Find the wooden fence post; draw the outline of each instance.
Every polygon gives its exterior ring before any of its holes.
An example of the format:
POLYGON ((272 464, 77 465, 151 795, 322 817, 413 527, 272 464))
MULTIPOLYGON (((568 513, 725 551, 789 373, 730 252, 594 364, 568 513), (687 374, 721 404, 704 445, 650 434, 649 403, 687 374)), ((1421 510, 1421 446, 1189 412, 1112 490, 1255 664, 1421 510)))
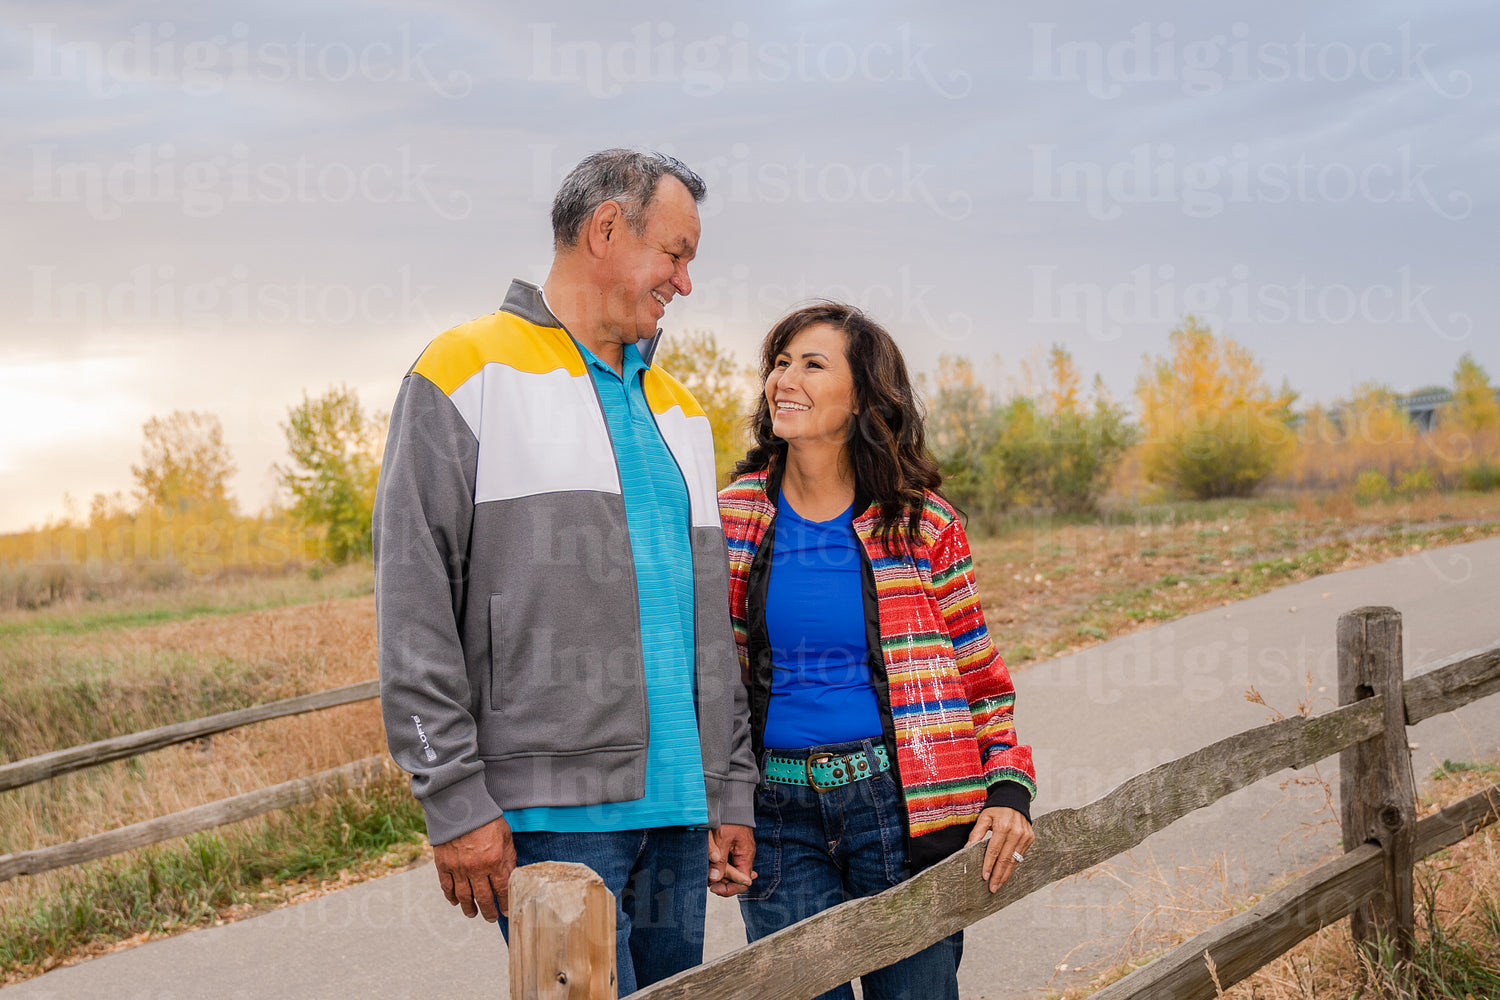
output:
POLYGON ((512 1000, 616 1000, 615 955, 615 900, 598 875, 583 863, 544 862, 517 868, 510 879, 509 970, 512 1000))
POLYGON ((1413 872, 1416 820, 1415 786, 1406 729, 1401 624, 1400 614, 1390 607, 1362 607, 1340 616, 1337 634, 1339 697, 1341 706, 1376 696, 1384 696, 1383 733, 1340 752, 1340 787, 1343 846, 1347 853, 1370 841, 1381 845, 1385 859, 1384 890, 1351 913, 1351 932, 1358 946, 1372 950, 1380 938, 1392 943, 1399 961, 1411 959, 1414 924, 1413 899, 1413 872))

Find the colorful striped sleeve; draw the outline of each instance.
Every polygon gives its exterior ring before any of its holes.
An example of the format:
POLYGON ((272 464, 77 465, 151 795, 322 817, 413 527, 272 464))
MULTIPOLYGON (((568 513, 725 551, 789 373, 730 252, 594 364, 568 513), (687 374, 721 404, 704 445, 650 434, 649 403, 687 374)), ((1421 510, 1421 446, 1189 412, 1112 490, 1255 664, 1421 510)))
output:
POLYGON ((1015 690, 1009 672, 990 638, 980 604, 970 548, 961 521, 950 515, 930 546, 932 585, 952 643, 960 675, 967 695, 987 785, 993 788, 999 781, 1015 781, 1034 799, 1036 788, 1031 748, 1018 742, 1014 725, 1015 690))

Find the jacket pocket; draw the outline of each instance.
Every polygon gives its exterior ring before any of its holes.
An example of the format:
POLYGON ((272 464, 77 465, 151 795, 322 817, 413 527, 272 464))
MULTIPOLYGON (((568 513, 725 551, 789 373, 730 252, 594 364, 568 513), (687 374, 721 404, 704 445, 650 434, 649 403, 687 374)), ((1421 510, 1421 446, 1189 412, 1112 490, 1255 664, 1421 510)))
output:
POLYGON ((495 759, 523 755, 568 755, 608 749, 637 749, 645 746, 647 729, 644 683, 638 643, 628 636, 619 637, 613 644, 582 640, 590 633, 586 621, 598 612, 581 607, 565 627, 558 618, 544 624, 507 603, 505 594, 491 594, 489 601, 490 651, 490 713, 480 722, 479 747, 481 757, 495 759))

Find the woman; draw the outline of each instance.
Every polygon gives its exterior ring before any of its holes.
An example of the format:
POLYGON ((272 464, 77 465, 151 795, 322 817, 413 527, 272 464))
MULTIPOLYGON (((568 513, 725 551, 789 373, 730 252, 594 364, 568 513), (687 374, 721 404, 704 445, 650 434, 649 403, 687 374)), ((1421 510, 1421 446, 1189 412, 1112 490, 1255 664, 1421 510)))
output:
MULTIPOLYGON (((771 329, 761 351, 764 390, 752 419, 755 443, 719 497, 731 562, 731 614, 750 700, 753 742, 764 775, 758 792, 756 878, 740 899, 749 938, 753 941, 849 898, 876 894, 983 836, 990 836, 981 872, 992 892, 1008 877, 1033 841, 1028 806, 1036 788, 1030 748, 1017 743, 1012 722, 1014 686, 984 627, 964 528, 938 490, 940 475, 925 445, 921 416, 901 353, 888 333, 852 306, 828 303, 796 310, 771 329)), ((956 971, 962 947, 962 932, 861 980, 866 999, 957 997, 956 971)), ((823 997, 853 999, 846 983, 823 997)))

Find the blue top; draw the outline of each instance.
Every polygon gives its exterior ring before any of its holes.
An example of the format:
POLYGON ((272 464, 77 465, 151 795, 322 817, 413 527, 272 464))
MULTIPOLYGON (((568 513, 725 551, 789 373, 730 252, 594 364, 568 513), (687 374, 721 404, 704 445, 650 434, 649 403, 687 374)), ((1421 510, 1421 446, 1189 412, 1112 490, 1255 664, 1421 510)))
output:
POLYGON ((778 502, 765 612, 773 669, 764 745, 774 749, 795 749, 882 737, 881 717, 869 665, 864 602, 861 545, 853 527, 853 506, 828 522, 813 522, 798 515, 781 495, 778 502))
POLYGON ((644 797, 635 800, 579 806, 508 809, 504 816, 514 831, 584 832, 629 830, 665 826, 701 826, 707 823, 707 807, 695 707, 694 602, 689 500, 683 475, 663 440, 645 396, 642 379, 646 366, 637 350, 624 350, 624 378, 580 344, 602 404, 620 476, 639 599, 649 726, 644 797))

